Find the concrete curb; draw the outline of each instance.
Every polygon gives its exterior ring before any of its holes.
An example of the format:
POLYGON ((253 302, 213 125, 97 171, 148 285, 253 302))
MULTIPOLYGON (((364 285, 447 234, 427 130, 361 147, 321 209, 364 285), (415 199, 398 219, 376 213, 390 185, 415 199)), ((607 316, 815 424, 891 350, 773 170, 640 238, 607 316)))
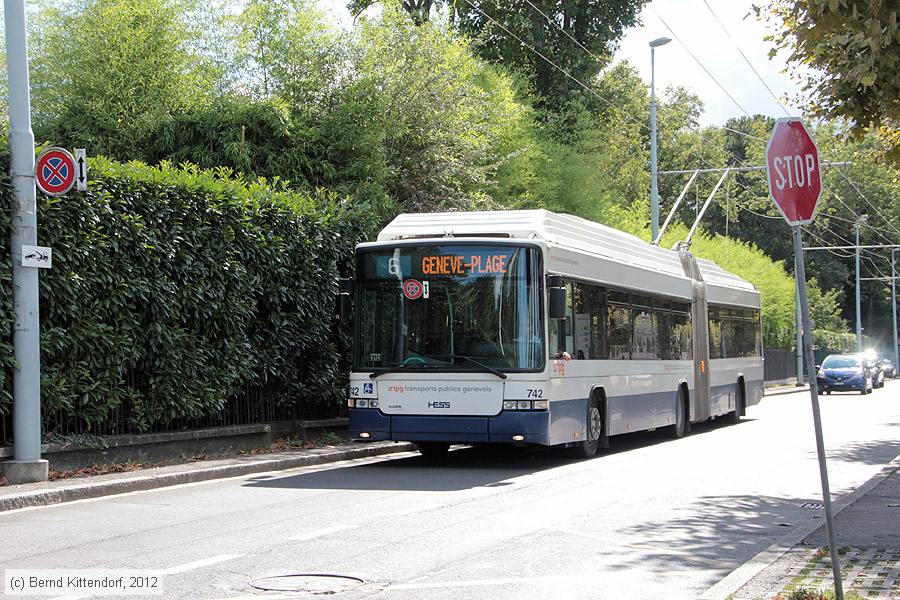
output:
POLYGON ((99 482, 87 482, 59 488, 34 490, 0 497, 0 512, 49 505, 183 484, 214 480, 263 472, 285 470, 294 468, 411 451, 416 448, 412 443, 398 443, 384 446, 368 447, 364 446, 314 454, 301 454, 294 456, 254 460, 249 462, 159 474, 149 473, 128 478, 99 482))
MULTIPOLYGON (((697 600, 725 600, 814 532, 825 526, 824 516, 820 518, 813 518, 796 530, 784 536, 743 564, 701 595, 697 600)), ((839 500, 833 500, 833 511, 835 516, 875 488, 900 466, 900 455, 889 463, 878 473, 859 487, 839 500)))
POLYGON ((764 391, 764 397, 781 395, 794 393, 798 392, 809 391, 809 385, 804 385, 802 386, 787 386, 771 388, 764 391))

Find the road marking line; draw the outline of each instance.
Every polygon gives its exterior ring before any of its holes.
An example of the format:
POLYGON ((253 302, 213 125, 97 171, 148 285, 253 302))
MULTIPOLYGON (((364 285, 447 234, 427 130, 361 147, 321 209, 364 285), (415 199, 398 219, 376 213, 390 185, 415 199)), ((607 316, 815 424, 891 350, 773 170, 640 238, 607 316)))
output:
MULTIPOLYGON (((235 559, 244 556, 243 554, 226 554, 224 555, 219 555, 204 559, 180 565, 161 570, 161 572, 167 575, 172 575, 198 569, 215 564, 235 559)), ((93 597, 91 595, 70 595, 51 598, 50 600, 82 600, 93 597)))
POLYGON ((232 560, 242 557, 244 554, 225 554, 223 555, 219 555, 162 570, 165 574, 170 575, 177 574, 201 568, 215 564, 232 560))
POLYGON ((357 525, 336 525, 338 526, 329 527, 308 532, 295 537, 290 538, 291 541, 305 541, 325 536, 330 534, 357 528, 357 525))
POLYGON ((559 581, 570 582, 574 580, 593 579, 597 577, 586 577, 582 575, 568 574, 570 575, 557 575, 526 577, 518 577, 475 580, 413 583, 389 585, 381 589, 384 591, 447 588, 489 586, 518 584, 538 584, 559 581))

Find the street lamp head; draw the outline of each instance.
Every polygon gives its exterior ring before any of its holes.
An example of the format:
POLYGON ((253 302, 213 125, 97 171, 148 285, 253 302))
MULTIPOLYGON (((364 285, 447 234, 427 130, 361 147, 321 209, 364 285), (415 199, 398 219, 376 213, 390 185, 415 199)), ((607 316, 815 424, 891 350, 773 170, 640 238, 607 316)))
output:
POLYGON ((649 44, 651 48, 655 48, 667 44, 672 41, 670 38, 665 37, 661 37, 651 41, 649 44))

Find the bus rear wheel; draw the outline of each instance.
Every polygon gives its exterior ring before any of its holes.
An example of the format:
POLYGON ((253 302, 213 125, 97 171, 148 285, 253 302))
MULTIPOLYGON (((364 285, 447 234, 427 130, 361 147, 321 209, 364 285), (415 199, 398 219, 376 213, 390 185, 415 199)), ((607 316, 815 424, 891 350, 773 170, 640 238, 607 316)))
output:
POLYGON ((686 399, 683 390, 679 387, 676 400, 675 413, 675 424, 669 427, 669 435, 674 439, 678 439, 684 437, 688 431, 687 424, 687 416, 686 399))
POLYGON ((737 385, 735 404, 735 410, 728 414, 730 422, 736 424, 741 422, 741 415, 745 406, 745 399, 744 386, 740 380, 737 385))
POLYGON ((416 445, 421 455, 427 460, 432 461, 441 460, 447 456, 450 444, 441 442, 418 442, 416 445))

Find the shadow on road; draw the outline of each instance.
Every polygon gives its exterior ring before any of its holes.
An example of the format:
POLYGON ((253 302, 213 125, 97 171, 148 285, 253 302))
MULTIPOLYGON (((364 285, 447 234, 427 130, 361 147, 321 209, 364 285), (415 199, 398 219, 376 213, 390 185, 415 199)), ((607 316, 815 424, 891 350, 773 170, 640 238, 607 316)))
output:
MULTIPOLYGON (((387 491, 451 491, 490 486, 503 486, 505 480, 554 468, 579 461, 569 448, 517 447, 497 445, 478 447, 465 447, 452 451, 441 461, 430 461, 420 456, 384 460, 363 465, 343 467, 283 477, 275 477, 248 481, 244 486, 259 488, 372 490, 387 491), (446 477, 434 477, 435 471, 445 471, 446 477)), ((612 438, 610 449, 602 450, 591 460, 598 461, 616 454, 668 442, 677 443, 661 431, 655 432, 641 432, 612 438)), ((693 425, 694 434, 699 435, 722 426, 721 421, 693 425)))
MULTIPOLYGON (((871 465, 882 465, 888 463, 900 454, 900 440, 891 439, 889 440, 871 440, 864 442, 843 445, 839 448, 826 450, 827 460, 835 460, 847 462, 860 462, 871 465)), ((815 456, 814 452, 810 454, 815 456)))
POLYGON ((702 568, 730 568, 767 547, 777 539, 821 512, 800 507, 803 503, 816 500, 805 498, 783 498, 767 496, 738 495, 704 497, 686 511, 684 516, 647 522, 616 531, 627 539, 643 539, 648 541, 640 545, 640 552, 622 554, 615 568, 629 569, 633 568, 650 569, 661 573, 702 568))

